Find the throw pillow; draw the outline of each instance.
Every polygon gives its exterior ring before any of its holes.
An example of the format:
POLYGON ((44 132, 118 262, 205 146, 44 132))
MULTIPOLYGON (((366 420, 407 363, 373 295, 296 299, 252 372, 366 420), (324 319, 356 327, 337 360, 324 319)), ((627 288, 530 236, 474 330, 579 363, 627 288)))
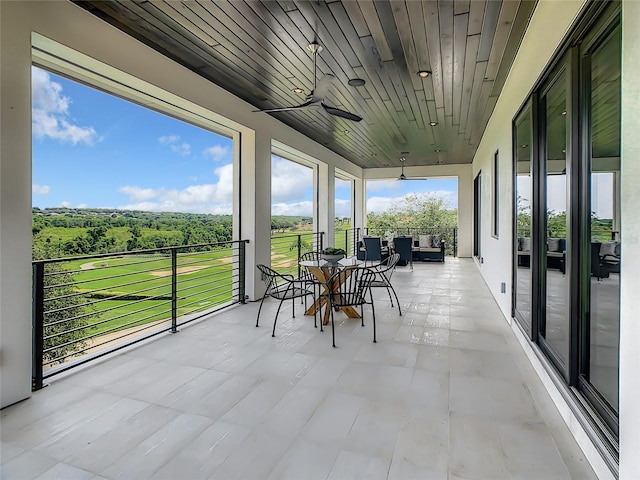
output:
POLYGON ((521 251, 531 251, 531 241, 530 237, 522 237, 521 240, 521 251))
POLYGON ((609 242, 603 242, 600 246, 599 256, 603 257, 607 255, 611 255, 615 256, 615 250, 617 242, 613 241, 609 242))
POLYGON ((440 235, 433 235, 432 238, 432 247, 435 248, 440 248, 441 246, 441 240, 440 235))
POLYGON ((560 251, 560 239, 558 238, 548 238, 547 241, 548 251, 551 252, 556 252, 560 251))
POLYGON ((419 235, 419 247, 426 248, 431 248, 432 244, 432 235, 419 235))

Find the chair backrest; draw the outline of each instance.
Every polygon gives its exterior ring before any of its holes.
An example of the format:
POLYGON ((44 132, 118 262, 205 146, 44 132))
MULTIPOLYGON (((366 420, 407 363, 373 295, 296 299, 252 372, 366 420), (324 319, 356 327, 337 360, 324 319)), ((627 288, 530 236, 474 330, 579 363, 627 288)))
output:
POLYGON ((257 267, 261 273, 261 278, 264 282, 267 288, 266 292, 269 294, 273 289, 277 289, 278 285, 290 281, 289 276, 285 276, 279 273, 271 268, 267 266, 262 264, 258 264, 257 267))
POLYGON ((400 256, 400 261, 401 259, 404 266, 411 259, 412 253, 412 237, 406 236, 408 237, 394 237, 394 249, 400 256))
POLYGON ((363 237, 365 248, 365 259, 368 261, 376 260, 378 261, 382 260, 382 246, 380 237, 363 237))
POLYGON ((299 261, 318 261, 320 258, 320 252, 316 251, 311 251, 300 254, 299 261))
POLYGON ((366 295, 376 275, 374 269, 358 267, 356 268, 348 268, 342 269, 332 275, 329 280, 328 284, 333 286, 332 291, 333 304, 338 306, 361 305, 368 303, 366 300, 366 295))

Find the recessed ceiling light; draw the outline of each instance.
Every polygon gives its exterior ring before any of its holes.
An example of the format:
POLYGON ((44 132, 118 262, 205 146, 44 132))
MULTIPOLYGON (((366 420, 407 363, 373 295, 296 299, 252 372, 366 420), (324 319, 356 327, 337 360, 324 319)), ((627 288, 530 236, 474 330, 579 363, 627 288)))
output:
POLYGON ((297 87, 293 89, 293 92, 299 94, 304 92, 305 91, 301 88, 297 87))
POLYGON ((442 150, 438 148, 436 149, 435 150, 436 153, 440 153, 441 151, 442 150))
POLYGON ((431 122, 430 123, 431 126, 435 126, 438 125, 438 122, 433 121, 431 122))
POLYGON ((567 111, 563 111, 561 114, 564 116, 568 115, 567 114, 567 111))
POLYGON ((421 70, 417 72, 418 76, 419 76, 422 78, 427 78, 431 73, 431 71, 425 70, 421 70))
POLYGON ((348 134, 349 132, 348 128, 347 130, 346 128, 344 131, 344 134, 348 134))
POLYGON ((353 78, 348 80, 348 85, 352 86, 356 86, 356 87, 365 85, 366 81, 364 79, 358 78, 353 78))
POLYGON ((528 146, 528 144, 523 144, 522 143, 521 148, 527 148, 528 146))

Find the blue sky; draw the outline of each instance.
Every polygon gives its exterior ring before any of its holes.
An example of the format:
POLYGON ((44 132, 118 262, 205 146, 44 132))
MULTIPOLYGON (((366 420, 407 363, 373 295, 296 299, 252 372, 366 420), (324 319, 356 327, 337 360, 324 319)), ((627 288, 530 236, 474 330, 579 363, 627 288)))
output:
MULTIPOLYGON (((33 117, 33 205, 42 208, 64 206, 82 208, 109 208, 201 213, 228 214, 232 212, 232 140, 34 67, 32 73, 33 117)), ((274 156, 272 162, 272 213, 283 215, 312 215, 312 169, 274 156)), ((410 193, 434 192, 447 198, 452 207, 457 203, 457 179, 367 182, 367 210, 381 211, 410 193)), ((336 180, 336 216, 349 216, 351 192, 349 182, 336 180)))

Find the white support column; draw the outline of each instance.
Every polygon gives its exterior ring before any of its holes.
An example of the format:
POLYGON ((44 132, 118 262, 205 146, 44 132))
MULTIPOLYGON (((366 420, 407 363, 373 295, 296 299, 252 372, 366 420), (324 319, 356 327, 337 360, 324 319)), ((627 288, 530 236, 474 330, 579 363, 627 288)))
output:
POLYGON ((458 234, 457 238, 458 246, 458 257, 472 257, 473 217, 473 176, 472 165, 462 167, 458 175, 458 234))
POLYGON ((324 163, 318 163, 315 169, 317 177, 317 181, 315 182, 316 190, 313 202, 317 202, 314 209, 315 214, 314 223, 315 231, 324 233, 323 243, 324 247, 333 245, 333 222, 330 216, 333 210, 333 199, 330 194, 329 178, 334 176, 333 168, 324 163))
POLYGON ((20 16, 20 2, 0 2, 0 212, 0 388, 0 408, 30 397, 31 393, 31 322, 31 237, 31 31, 20 16))
POLYGON ((640 333, 638 289, 640 284, 640 235, 640 217, 638 213, 640 205, 640 144, 637 139, 640 129, 640 55, 640 30, 637 25, 640 14, 640 2, 634 1, 622 2, 622 40, 621 155, 621 189, 622 249, 620 283, 621 287, 620 302, 620 320, 619 423, 620 427, 619 436, 620 447, 619 464, 619 479, 640 479, 640 410, 637 405, 640 394, 640 333))
POLYGON ((247 264, 246 277, 246 293, 252 301, 260 298, 264 291, 264 286, 260 280, 255 265, 260 264, 270 265, 271 197, 271 139, 269 135, 263 132, 256 132, 248 131, 242 133, 240 143, 241 154, 239 174, 239 213, 233 212, 236 216, 240 215, 238 222, 240 235, 236 238, 248 239, 249 243, 246 247, 246 260, 247 264))
POLYGON ((353 209, 354 213, 354 217, 352 220, 352 229, 360 228, 361 235, 363 234, 363 230, 366 224, 366 197, 365 180, 361 178, 354 180, 354 195, 353 193, 354 204, 353 209))

